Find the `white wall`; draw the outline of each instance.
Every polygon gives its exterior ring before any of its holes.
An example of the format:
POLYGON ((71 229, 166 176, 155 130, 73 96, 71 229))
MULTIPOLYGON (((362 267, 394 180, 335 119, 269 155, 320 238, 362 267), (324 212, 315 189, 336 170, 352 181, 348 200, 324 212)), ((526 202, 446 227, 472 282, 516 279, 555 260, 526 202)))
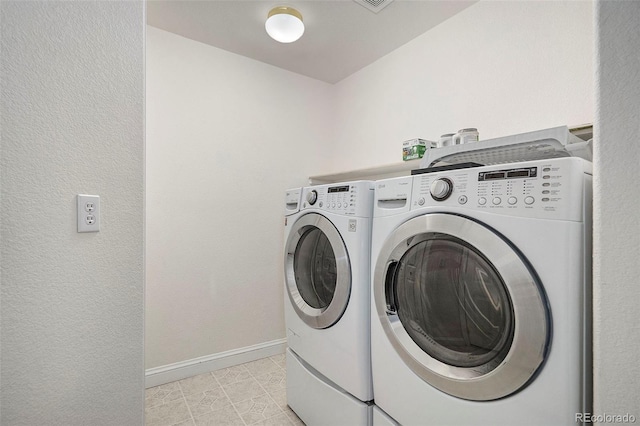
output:
POLYGON ((282 250, 284 189, 304 185, 309 174, 324 169, 331 152, 330 85, 175 35, 152 27, 147 27, 147 116, 146 365, 147 369, 284 338, 282 250))
POLYGON ((637 360, 640 349, 640 324, 637 319, 640 300, 639 278, 640 274, 640 222, 637 217, 640 207, 637 173, 640 162, 640 55, 640 2, 597 1, 596 6, 597 47, 596 68, 597 87, 596 96, 598 105, 595 126, 596 145, 594 167, 594 389, 595 393, 594 414, 632 414, 640 421, 640 365, 637 360))
POLYGON ((329 172, 380 165, 401 161, 401 142, 416 137, 433 140, 445 133, 453 133, 462 128, 475 127, 479 129, 481 140, 561 125, 575 125, 593 122, 593 33, 592 6, 591 2, 485 1, 474 5, 339 83, 335 87, 337 137, 335 141, 336 160, 331 163, 329 172))
POLYGON ((592 5, 588 2, 480 2, 338 84, 332 86, 153 28, 148 26, 147 71, 147 230, 146 369, 157 367, 283 338, 282 297, 282 192, 286 187, 305 185, 307 176, 401 161, 401 141, 414 137, 437 138, 440 134, 468 126, 478 126, 483 139, 564 124, 593 122, 593 36, 592 5))
POLYGON ((2 425, 138 425, 143 423, 143 262, 144 38, 144 3, 127 1, 99 2, 1 1, 2 94, 1 226, 2 322, 1 387, 2 425), (102 202, 102 229, 97 235, 76 233, 76 197, 78 193, 99 194, 102 202))

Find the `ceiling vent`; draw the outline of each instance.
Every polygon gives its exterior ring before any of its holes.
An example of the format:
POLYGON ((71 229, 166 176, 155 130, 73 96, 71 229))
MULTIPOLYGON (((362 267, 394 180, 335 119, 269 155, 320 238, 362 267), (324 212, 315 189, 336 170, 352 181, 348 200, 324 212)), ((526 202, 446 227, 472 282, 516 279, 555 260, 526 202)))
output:
POLYGON ((375 13, 379 12, 392 2, 394 0, 353 0, 357 3, 375 13))

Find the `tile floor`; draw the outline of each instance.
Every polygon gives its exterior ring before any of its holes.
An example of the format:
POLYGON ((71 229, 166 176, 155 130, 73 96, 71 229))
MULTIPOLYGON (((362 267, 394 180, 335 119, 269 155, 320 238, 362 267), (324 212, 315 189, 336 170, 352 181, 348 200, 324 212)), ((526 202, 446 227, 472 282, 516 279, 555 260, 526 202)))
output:
POLYGON ((285 355, 281 354, 240 365, 207 373, 151 388, 145 390, 145 424, 151 426, 175 426, 225 425, 304 426, 304 424, 286 404, 286 392, 285 355))

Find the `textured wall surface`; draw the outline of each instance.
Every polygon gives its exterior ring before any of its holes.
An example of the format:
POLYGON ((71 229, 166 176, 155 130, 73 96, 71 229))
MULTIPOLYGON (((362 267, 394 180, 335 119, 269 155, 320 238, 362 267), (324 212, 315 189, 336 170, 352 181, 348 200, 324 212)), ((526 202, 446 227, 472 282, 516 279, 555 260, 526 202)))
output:
POLYGON ((577 125, 593 122, 593 18, 591 1, 483 1, 475 4, 336 85, 336 152, 340 153, 327 172, 379 165, 401 161, 401 141, 418 137, 436 141, 441 134, 457 132, 460 128, 477 127, 482 139, 486 139, 562 125, 577 125))
POLYGON ((282 253, 284 189, 307 184, 305 177, 323 170, 334 154, 331 149, 331 124, 330 85, 148 26, 147 35, 147 211, 146 264, 147 269, 146 310, 146 369, 285 338, 282 253))
POLYGON ((2 425, 143 425, 143 308, 144 54, 144 3, 129 1, 98 2, 2 1, 1 46, 2 50, 1 119, 2 128, 1 167, 2 203, 1 218, 2 328, 1 380, 2 425), (76 196, 79 192, 101 195, 101 233, 80 234, 76 233, 76 196))
POLYGON ((640 324, 637 319, 640 302, 640 261, 640 222, 638 214, 640 207, 637 173, 640 162, 640 1, 598 1, 596 5, 597 49, 596 65, 597 101, 594 182, 594 389, 595 393, 594 414, 633 414, 640 422, 640 365, 637 360, 640 349, 640 324))

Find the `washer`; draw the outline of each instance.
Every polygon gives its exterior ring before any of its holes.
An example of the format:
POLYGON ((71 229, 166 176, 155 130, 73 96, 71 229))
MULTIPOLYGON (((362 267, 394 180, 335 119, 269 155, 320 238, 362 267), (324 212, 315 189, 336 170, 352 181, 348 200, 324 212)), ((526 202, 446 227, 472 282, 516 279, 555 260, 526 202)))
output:
POLYGON ((296 197, 295 190, 288 192, 286 203, 292 208, 286 209, 284 262, 285 282, 285 321, 287 329, 287 400, 289 405, 306 424, 371 424, 372 411, 370 402, 373 398, 370 353, 370 250, 373 197, 374 187, 370 180, 302 188, 300 192, 299 211, 293 207, 296 197))
POLYGON ((580 413, 591 412, 590 262, 591 250, 591 163, 577 158, 563 158, 435 172, 376 182, 372 243, 372 361, 375 404, 402 425, 576 425, 580 413))

